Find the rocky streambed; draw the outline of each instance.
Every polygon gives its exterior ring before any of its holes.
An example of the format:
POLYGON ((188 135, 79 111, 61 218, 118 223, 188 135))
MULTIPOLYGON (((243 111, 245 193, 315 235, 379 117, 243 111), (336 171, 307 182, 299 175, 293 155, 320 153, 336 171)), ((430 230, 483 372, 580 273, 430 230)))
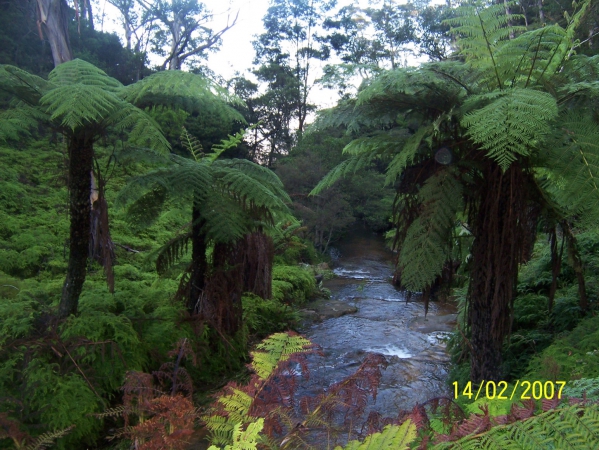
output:
POLYGON ((416 403, 422 403, 429 398, 452 395, 446 383, 449 365, 449 357, 446 351, 446 340, 455 323, 456 315, 453 305, 432 303, 425 318, 423 304, 415 296, 407 304, 405 295, 391 284, 393 270, 392 253, 385 248, 383 238, 367 231, 358 231, 353 233, 338 246, 338 257, 334 269, 337 278, 323 282, 332 294, 330 300, 319 300, 307 305, 303 313, 305 320, 302 333, 322 348, 325 357, 310 357, 311 375, 309 381, 302 383, 303 394, 316 393, 321 389, 355 372, 368 352, 384 354, 389 366, 384 370, 376 402, 369 405, 369 409, 378 411, 382 416, 395 417, 399 410, 411 409, 416 403))

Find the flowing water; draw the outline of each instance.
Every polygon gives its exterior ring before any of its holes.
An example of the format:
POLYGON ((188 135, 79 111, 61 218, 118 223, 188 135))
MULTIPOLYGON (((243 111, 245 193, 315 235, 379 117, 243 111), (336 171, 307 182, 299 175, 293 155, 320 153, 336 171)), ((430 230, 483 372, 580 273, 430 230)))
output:
POLYGON ((406 410, 433 397, 452 395, 446 384, 449 362, 445 341, 455 320, 454 310, 450 305, 431 303, 425 320, 423 303, 414 298, 407 304, 404 293, 396 289, 391 283, 393 270, 392 253, 385 248, 383 238, 367 231, 358 231, 353 233, 336 248, 338 256, 334 270, 337 277, 323 283, 331 291, 333 299, 348 303, 359 309, 356 313, 329 319, 307 326, 301 332, 321 347, 325 356, 311 358, 311 375, 307 390, 315 392, 320 388, 328 386, 355 372, 368 352, 376 352, 384 355, 389 364, 383 375, 376 402, 368 406, 370 410, 376 410, 384 417, 396 417, 399 410, 406 410))

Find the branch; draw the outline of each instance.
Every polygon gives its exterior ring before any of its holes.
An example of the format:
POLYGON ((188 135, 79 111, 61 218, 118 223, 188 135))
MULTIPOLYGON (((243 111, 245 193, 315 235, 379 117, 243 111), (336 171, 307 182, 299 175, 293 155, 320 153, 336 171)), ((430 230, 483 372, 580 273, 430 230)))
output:
POLYGON ((186 53, 182 54, 179 58, 183 60, 190 56, 194 55, 210 47, 215 44, 222 35, 236 24, 239 15, 239 11, 238 11, 232 23, 228 24, 214 35, 207 40, 207 42, 193 49, 186 53))
POLYGON ((113 244, 124 249, 129 252, 136 253, 140 253, 140 251, 133 249, 127 246, 123 245, 113 242, 113 244))

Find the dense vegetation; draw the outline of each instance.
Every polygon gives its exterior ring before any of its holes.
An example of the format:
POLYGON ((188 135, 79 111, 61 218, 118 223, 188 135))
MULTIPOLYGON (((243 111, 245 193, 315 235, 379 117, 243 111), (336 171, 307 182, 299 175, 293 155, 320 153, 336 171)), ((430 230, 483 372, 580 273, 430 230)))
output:
POLYGON ((124 39, 97 30, 99 3, 89 0, 0 1, 0 448, 95 448, 184 449, 206 432, 213 448, 343 448, 589 448, 599 442, 599 319, 596 315, 599 295, 599 188, 599 96, 598 7, 596 2, 466 2, 436 6, 418 2, 401 5, 385 0, 365 8, 299 0, 272 0, 264 20, 265 32, 255 38, 254 78, 222 79, 204 65, 207 51, 217 51, 220 37, 236 24, 235 16, 219 31, 208 27, 206 5, 196 1, 109 1, 120 11, 124 39), (453 362, 449 382, 506 380, 514 390, 518 380, 567 381, 563 397, 540 401, 424 399, 412 409, 387 418, 365 413, 368 398, 375 398, 386 361, 382 355, 368 354, 355 373, 310 396, 298 394, 296 377, 310 374, 310 357, 320 350, 296 332, 301 305, 328 292, 319 284, 331 246, 355 220, 386 236, 396 255, 395 284, 423 298, 423 310, 440 298, 456 302, 459 324, 449 343, 453 362), (321 112, 308 100, 315 83, 339 90, 338 106, 321 112), (404 60, 411 45, 430 61, 410 68, 404 60), (314 60, 327 62, 320 79, 314 82, 314 60))

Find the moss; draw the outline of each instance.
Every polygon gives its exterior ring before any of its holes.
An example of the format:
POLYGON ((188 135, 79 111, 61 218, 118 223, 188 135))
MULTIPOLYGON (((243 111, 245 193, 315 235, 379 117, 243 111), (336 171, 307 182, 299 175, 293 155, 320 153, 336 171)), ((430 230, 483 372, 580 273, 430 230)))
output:
POLYGON ((273 297, 279 301, 294 304, 302 304, 309 300, 316 292, 316 281, 311 271, 300 266, 275 265, 273 268, 273 297))

